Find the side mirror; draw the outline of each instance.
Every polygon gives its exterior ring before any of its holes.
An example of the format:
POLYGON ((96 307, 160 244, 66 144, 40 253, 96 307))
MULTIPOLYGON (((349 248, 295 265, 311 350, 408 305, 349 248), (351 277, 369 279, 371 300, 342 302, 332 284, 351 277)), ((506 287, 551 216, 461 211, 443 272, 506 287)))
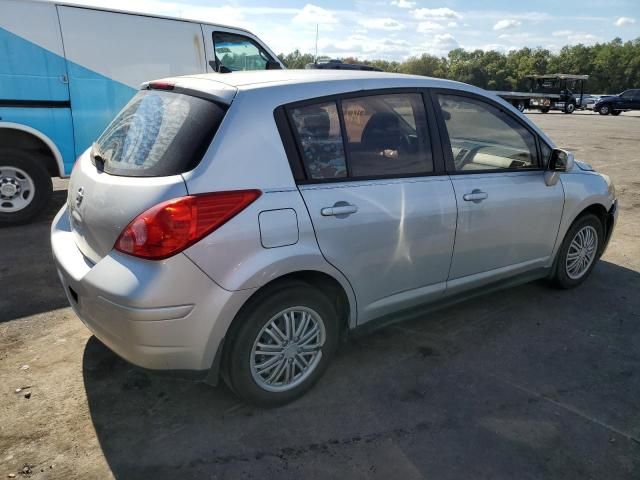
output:
POLYGON ((282 69, 282 66, 277 61, 273 60, 268 60, 266 64, 265 69, 268 70, 282 69))
POLYGON ((547 169, 544 175, 545 182, 547 186, 554 186, 558 181, 560 173, 572 170, 574 165, 574 157, 572 153, 565 150, 555 148, 552 151, 547 169))
POLYGON ((569 171, 573 168, 574 164, 574 155, 566 150, 558 149, 557 148, 552 151, 548 167, 548 170, 559 172, 565 172, 569 171))

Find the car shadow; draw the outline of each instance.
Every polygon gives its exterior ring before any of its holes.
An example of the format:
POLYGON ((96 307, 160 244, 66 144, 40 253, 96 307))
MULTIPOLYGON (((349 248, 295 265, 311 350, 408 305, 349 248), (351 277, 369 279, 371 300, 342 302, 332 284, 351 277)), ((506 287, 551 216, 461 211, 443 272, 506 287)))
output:
POLYGON ((356 337, 342 346, 325 376, 306 396, 282 408, 263 410, 243 403, 223 384, 215 387, 148 374, 120 359, 93 337, 87 342, 83 358, 83 375, 90 413, 104 456, 116 478, 274 478, 339 477, 464 478, 483 471, 490 477, 530 478, 625 477, 625 461, 637 465, 637 445, 623 434, 640 429, 635 400, 640 394, 640 384, 627 376, 640 361, 639 273, 602 260, 582 287, 565 291, 551 289, 541 281, 476 298, 433 313, 417 315, 363 337, 356 337))
POLYGON ((67 300, 58 278, 50 247, 50 228, 52 220, 65 202, 67 194, 66 190, 56 190, 46 208, 33 222, 25 225, 0 227, 0 242, 2 253, 0 257, 0 283, 2 287, 2 295, 0 295, 0 322, 3 322, 68 306, 67 300))

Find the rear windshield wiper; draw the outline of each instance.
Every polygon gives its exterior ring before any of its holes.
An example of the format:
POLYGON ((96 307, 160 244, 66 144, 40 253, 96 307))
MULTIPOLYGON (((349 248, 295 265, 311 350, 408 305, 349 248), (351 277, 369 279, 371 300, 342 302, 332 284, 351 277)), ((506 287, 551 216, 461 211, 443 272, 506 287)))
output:
POLYGON ((90 155, 94 162, 93 162, 96 167, 98 171, 103 172, 105 164, 105 159, 102 154, 96 142, 94 142, 90 151, 90 155))

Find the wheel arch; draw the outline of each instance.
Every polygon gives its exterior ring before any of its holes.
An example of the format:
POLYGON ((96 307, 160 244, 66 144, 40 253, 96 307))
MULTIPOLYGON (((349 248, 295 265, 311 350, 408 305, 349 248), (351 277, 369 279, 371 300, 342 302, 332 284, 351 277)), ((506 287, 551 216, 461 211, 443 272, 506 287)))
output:
POLYGON ((343 285, 341 281, 326 272, 309 269, 289 272, 271 280, 253 292, 238 311, 228 326, 225 334, 218 346, 210 369, 205 379, 206 383, 217 385, 220 374, 224 377, 228 375, 225 369, 227 361, 228 350, 234 331, 237 327, 243 312, 250 308, 265 295, 289 283, 300 282, 315 286, 325 292, 332 292, 330 298, 335 304, 340 320, 341 335, 345 335, 349 329, 355 327, 356 313, 355 296, 343 285))
POLYGON ((0 141, 3 148, 16 148, 37 151, 44 161, 50 176, 64 176, 64 167, 62 155, 56 145, 48 136, 36 129, 22 124, 7 122, 0 122, 0 141))

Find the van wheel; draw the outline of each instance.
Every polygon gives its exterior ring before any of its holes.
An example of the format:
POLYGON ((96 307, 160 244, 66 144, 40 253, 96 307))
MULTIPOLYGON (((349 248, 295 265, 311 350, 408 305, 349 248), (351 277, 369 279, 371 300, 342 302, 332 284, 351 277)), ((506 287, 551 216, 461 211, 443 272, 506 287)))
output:
POLYGON ((33 219, 47 204, 52 194, 52 180, 44 165, 35 158, 17 150, 0 150, 0 223, 14 225, 25 223, 33 219))
POLYGON ((576 220, 567 233, 558 253, 555 265, 555 271, 552 279, 557 286, 565 289, 572 288, 580 284, 588 277, 595 265, 601 252, 603 233, 603 227, 598 217, 592 214, 585 214, 576 220))
POLYGON ((299 397, 309 390, 325 371, 337 347, 339 334, 338 316, 328 297, 304 282, 282 284, 278 289, 269 291, 247 306, 237 319, 238 330, 232 336, 224 366, 229 385, 240 397, 253 404, 269 407, 285 404, 299 397))

